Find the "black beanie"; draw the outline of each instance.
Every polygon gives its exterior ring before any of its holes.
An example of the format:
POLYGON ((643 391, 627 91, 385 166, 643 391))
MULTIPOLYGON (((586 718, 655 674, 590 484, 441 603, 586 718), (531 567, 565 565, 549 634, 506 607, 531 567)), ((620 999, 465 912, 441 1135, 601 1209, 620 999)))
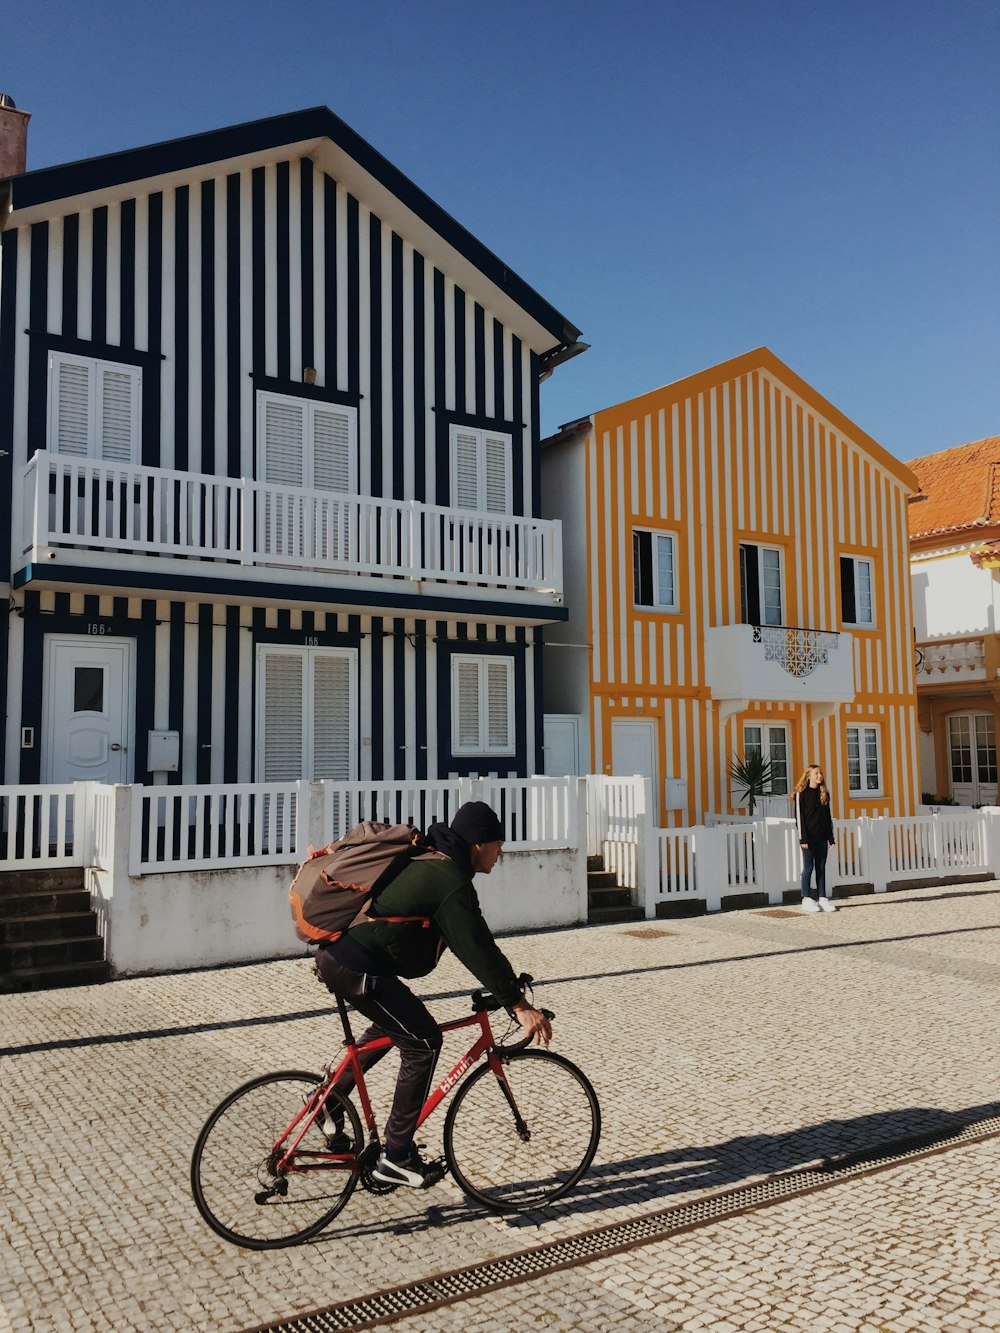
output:
POLYGON ((484 801, 471 801, 461 806, 451 822, 451 830, 469 845, 504 840, 504 830, 496 814, 484 801))

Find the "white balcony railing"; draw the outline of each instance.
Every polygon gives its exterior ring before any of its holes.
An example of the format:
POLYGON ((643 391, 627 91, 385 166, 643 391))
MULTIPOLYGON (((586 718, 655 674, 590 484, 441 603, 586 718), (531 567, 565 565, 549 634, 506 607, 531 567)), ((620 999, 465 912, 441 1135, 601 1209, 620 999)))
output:
POLYGON ((984 638, 927 642, 917 645, 917 685, 951 681, 986 680, 984 638))
POLYGON ((23 556, 48 550, 79 549, 230 562, 246 566, 276 566, 350 576, 375 576, 535 592, 562 601, 561 528, 559 521, 465 511, 416 502, 283 487, 241 478, 229 478, 157 468, 59 456, 39 450, 22 472, 23 556))

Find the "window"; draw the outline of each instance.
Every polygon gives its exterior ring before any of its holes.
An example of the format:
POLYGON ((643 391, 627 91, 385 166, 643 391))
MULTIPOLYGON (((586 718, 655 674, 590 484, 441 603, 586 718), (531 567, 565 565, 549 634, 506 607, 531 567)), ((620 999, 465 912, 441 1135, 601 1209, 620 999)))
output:
POLYGON ((452 482, 452 506, 457 509, 500 514, 512 513, 512 444, 511 435, 463 426, 452 425, 450 432, 450 458, 452 482))
POLYGON ((949 718, 949 744, 953 793, 956 786, 972 786, 976 789, 969 794, 974 804, 986 799, 986 795, 979 789, 997 784, 997 760, 994 715, 984 713, 955 715, 949 718))
POLYGON ((633 535, 633 568, 634 602, 636 606, 646 606, 672 610, 676 607, 675 538, 671 535, 637 530, 633 535))
POLYGON ((127 463, 139 462, 141 387, 141 369, 136 366, 61 353, 51 352, 49 356, 49 394, 48 447, 52 453, 127 463))
POLYGON ((258 392, 258 480, 280 486, 355 494, 357 487, 356 409, 331 403, 264 392, 258 392))
POLYGON ((348 781, 356 779, 357 653, 352 649, 263 646, 258 651, 257 695, 258 704, 256 773, 259 781, 321 780, 327 778, 348 781))
POLYGON ((513 754, 515 749, 514 728, 514 660, 510 657, 490 655, 482 656, 455 655, 452 659, 452 748, 455 755, 513 754))
POLYGON ((740 570, 741 620, 744 624, 760 625, 781 625, 783 621, 783 608, 781 550, 748 543, 740 543, 740 570))
POLYGON ((744 726, 744 757, 754 754, 762 754, 771 761, 771 778, 768 791, 769 795, 785 795, 789 792, 788 777, 788 745, 787 728, 783 725, 756 724, 744 726))
POLYGON ((871 560, 842 555, 840 559, 840 571, 842 602, 842 619, 845 624, 861 626, 870 626, 874 625, 872 593, 872 564, 871 560))
POLYGON ((878 728, 874 726, 848 725, 847 730, 848 784, 850 795, 858 797, 882 794, 878 728))

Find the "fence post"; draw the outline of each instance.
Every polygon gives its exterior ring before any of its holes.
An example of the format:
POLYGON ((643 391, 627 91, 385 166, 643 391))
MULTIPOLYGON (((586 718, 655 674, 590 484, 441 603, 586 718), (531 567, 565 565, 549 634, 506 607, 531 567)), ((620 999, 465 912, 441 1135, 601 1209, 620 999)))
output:
POLYGON ((699 896, 704 896, 707 912, 721 911, 723 887, 728 888, 728 867, 725 826, 714 828, 696 826, 693 830, 692 840, 695 862, 696 886, 699 896))
POLYGON ((984 807, 978 812, 982 819, 982 857, 985 868, 991 872, 995 878, 1000 878, 1000 809, 993 807, 984 807))
POLYGON ((861 832, 859 840, 866 871, 876 893, 886 893, 890 871, 889 838, 888 824, 883 820, 863 815, 860 820, 861 832))
POLYGON ((325 832, 325 782, 298 781, 296 785, 298 822, 296 826, 296 844, 295 848, 296 860, 304 860, 309 846, 324 846, 329 840, 325 832))
POLYGON ((659 894, 659 867, 658 863, 656 830, 652 814, 654 799, 652 779, 636 777, 635 784, 636 846, 635 853, 636 903, 643 905, 646 918, 655 917, 655 902, 659 894))
POLYGON ((785 838, 785 827, 789 821, 766 818, 754 825, 761 830, 762 855, 761 860, 761 881, 757 888, 767 893, 769 905, 779 905, 783 903, 787 877, 785 838))
POLYGON ((94 793, 96 784, 91 781, 78 781, 73 783, 72 824, 72 841, 74 860, 87 869, 94 864, 96 833, 94 822, 94 793))

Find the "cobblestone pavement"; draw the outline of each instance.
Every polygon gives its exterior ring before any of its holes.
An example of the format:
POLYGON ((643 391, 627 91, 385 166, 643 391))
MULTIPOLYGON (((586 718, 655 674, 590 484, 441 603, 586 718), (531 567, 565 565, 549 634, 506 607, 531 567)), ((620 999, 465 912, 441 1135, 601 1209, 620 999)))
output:
MULTIPOLYGON (((260 1253, 228 1246, 203 1225, 189 1197, 188 1164, 197 1129, 224 1093, 261 1070, 320 1067, 337 1049, 337 1023, 306 959, 125 981, 99 987, 0 998, 0 1053, 0 1078, 2 1198, 0 1205, 0 1331, 215 1330, 227 1333, 643 1214, 840 1153, 1000 1112, 1000 883, 914 890, 847 900, 836 915, 729 913, 687 920, 569 930, 508 938, 504 946, 516 965, 545 980, 538 998, 557 1012, 557 1048, 588 1070, 601 1098, 605 1124, 595 1167, 543 1223, 483 1215, 448 1181, 426 1194, 356 1195, 326 1233, 294 1249, 260 1253)), ((399 1330, 609 1329, 884 1333, 1000 1330, 1000 1139, 987 1139, 403 1321, 399 1330)), ((442 1018, 461 1010, 471 980, 452 958, 417 987, 442 1018)), ((374 1079, 376 1106, 384 1106, 393 1075, 387 1060, 374 1079)), ((439 1150, 440 1114, 428 1124, 428 1151, 439 1150)))

